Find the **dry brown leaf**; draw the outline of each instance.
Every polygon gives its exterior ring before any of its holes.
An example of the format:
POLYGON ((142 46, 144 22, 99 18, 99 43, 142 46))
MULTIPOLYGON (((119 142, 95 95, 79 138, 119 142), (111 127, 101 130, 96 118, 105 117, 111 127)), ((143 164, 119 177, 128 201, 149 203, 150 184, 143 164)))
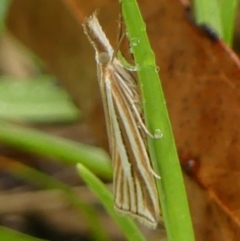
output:
MULTIPOLYGON (((156 54, 165 95, 180 157, 197 160, 199 167, 193 174, 193 179, 185 177, 197 240, 202 241, 208 240, 213 241, 238 240, 240 236, 239 222, 240 218, 240 191, 240 161, 239 135, 240 101, 239 88, 240 72, 236 63, 220 42, 211 39, 188 20, 186 12, 178 0, 171 0, 147 1, 141 0, 140 6, 147 25, 147 29, 151 43, 156 54)), ((97 85, 93 52, 86 38, 83 34, 80 22, 97 8, 101 7, 100 20, 110 39, 114 43, 116 32, 119 7, 115 1, 106 0, 98 1, 86 1, 68 0, 62 1, 50 0, 14 0, 8 19, 8 26, 14 34, 37 53, 46 63, 51 71, 59 77, 60 81, 88 117, 94 105, 99 112, 94 111, 91 120, 92 125, 104 143, 105 133, 103 129, 103 115, 100 109, 101 104, 97 94, 97 85)))

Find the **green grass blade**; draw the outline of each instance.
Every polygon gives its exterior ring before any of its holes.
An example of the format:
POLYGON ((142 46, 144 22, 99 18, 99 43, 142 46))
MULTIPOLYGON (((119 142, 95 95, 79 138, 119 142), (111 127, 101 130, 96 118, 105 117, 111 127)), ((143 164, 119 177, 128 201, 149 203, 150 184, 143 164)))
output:
POLYGON ((236 16, 237 7, 239 3, 237 0, 221 0, 219 4, 220 4, 220 11, 222 24, 223 32, 223 39, 230 47, 232 44, 232 43, 234 31, 235 16, 236 16))
POLYGON ((163 93, 157 71, 158 68, 155 63, 155 57, 148 40, 146 32, 146 28, 135 0, 122 0, 122 10, 127 29, 127 31, 130 42, 131 49, 134 55, 136 65, 139 69, 138 74, 143 97, 143 104, 146 122, 150 131, 154 133, 154 129, 160 136, 162 133, 162 138, 157 140, 149 139, 150 154, 155 172, 161 174, 161 180, 157 181, 159 193, 159 197, 161 201, 161 205, 163 212, 164 221, 169 241, 177 241, 182 240, 191 241, 195 240, 191 220, 183 179, 176 149, 163 93))
POLYGON ((207 24, 212 27, 225 42, 230 46, 232 45, 232 41, 234 32, 234 23, 238 4, 238 0, 210 0, 212 1, 206 0, 194 0, 194 5, 196 21, 198 24, 203 23, 207 24))
POLYGON ((84 219, 89 226, 93 240, 102 240, 107 241, 109 240, 108 236, 99 219, 95 210, 90 204, 83 202, 73 189, 69 186, 45 174, 25 165, 21 163, 15 162, 11 162, 7 170, 8 172, 17 177, 28 181, 28 182, 36 184, 41 187, 52 190, 53 189, 62 191, 69 203, 79 212, 84 215, 84 219))
POLYGON ((29 236, 25 234, 18 232, 8 228, 0 226, 0 237, 2 241, 47 241, 47 240, 35 238, 31 236, 29 236))
POLYGON ((137 227, 131 219, 126 217, 119 216, 115 211, 113 207, 113 198, 112 194, 98 178, 84 166, 78 163, 77 168, 79 174, 89 187, 97 196, 100 200, 108 212, 113 218, 127 238, 131 241, 142 241, 146 240, 141 233, 137 227))
POLYGON ((95 173, 107 179, 112 179, 112 169, 109 157, 107 153, 102 149, 78 143, 64 139, 59 137, 55 137, 42 132, 21 127, 1 121, 0 124, 0 142, 4 143, 25 151, 41 155, 43 156, 52 157, 66 164, 70 165, 74 165, 80 162, 85 165, 95 173))
POLYGON ((200 24, 206 24, 213 28, 220 37, 223 38, 223 34, 222 23, 220 14, 220 10, 218 0, 194 0, 194 6, 196 22, 200 24))
POLYGON ((74 106, 70 97, 65 90, 56 85, 53 80, 52 76, 43 76, 36 78, 32 79, 28 78, 17 78, 6 76, 2 76, 0 79, 0 119, 18 121, 39 123, 66 122, 74 121, 78 120, 80 115, 80 111, 74 106))
POLYGON ((0 32, 1 34, 4 29, 5 27, 5 19, 7 12, 8 9, 10 4, 11 4, 12 0, 1 0, 0 3, 0 32))

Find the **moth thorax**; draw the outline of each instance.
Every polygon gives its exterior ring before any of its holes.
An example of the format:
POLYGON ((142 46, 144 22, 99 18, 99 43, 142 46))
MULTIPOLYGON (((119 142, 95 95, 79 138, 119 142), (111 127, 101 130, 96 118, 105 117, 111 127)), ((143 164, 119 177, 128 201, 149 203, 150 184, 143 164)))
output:
POLYGON ((110 61, 110 57, 108 53, 104 52, 103 52, 99 54, 98 57, 98 62, 101 64, 105 64, 109 62, 110 61))

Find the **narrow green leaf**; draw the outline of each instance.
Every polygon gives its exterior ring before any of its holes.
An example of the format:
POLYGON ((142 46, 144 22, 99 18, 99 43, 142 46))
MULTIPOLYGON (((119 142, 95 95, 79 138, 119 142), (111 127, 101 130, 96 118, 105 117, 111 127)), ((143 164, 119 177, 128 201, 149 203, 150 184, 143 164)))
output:
POLYGON ((78 143, 58 137, 55 137, 39 131, 26 128, 0 121, 0 142, 10 145, 25 151, 45 156, 54 158, 63 163, 70 165, 74 165, 80 162, 85 165, 95 173, 107 179, 112 179, 112 169, 108 154, 103 150, 99 148, 78 143))
POLYGON ((96 195, 100 200, 108 212, 112 217, 118 225, 128 239, 128 240, 133 241, 142 241, 146 240, 141 233, 137 227, 131 219, 126 217, 120 216, 116 213, 113 207, 113 197, 111 193, 99 179, 91 172, 85 167, 81 164, 77 164, 77 169, 79 173, 79 174, 89 187, 96 195))
POLYGON ((0 3, 0 32, 1 34, 5 26, 5 19, 7 12, 8 9, 10 4, 13 1, 11 0, 1 0, 0 3))
POLYGON ((234 31, 235 18, 237 10, 237 7, 239 3, 237 0, 221 0, 219 4, 220 4, 220 11, 222 24, 223 32, 223 39, 230 47, 232 44, 232 43, 234 31))
POLYGON ((2 241, 47 241, 47 240, 35 238, 36 237, 29 236, 25 234, 18 232, 8 228, 0 226, 0 236, 2 241))
POLYGON ((76 210, 83 214, 85 218, 85 222, 88 224, 91 231, 91 237, 95 240, 101 240, 108 241, 109 239, 107 234, 100 221, 94 208, 89 204, 82 201, 80 195, 77 195, 75 191, 69 186, 45 174, 23 164, 17 162, 13 162, 7 170, 13 175, 28 181, 46 189, 50 189, 50 190, 54 189, 62 191, 66 199, 76 210))
POLYGON ((206 24, 210 26, 221 38, 223 38, 223 34, 222 23, 220 15, 219 1, 217 0, 194 0, 194 6, 196 22, 200 24, 206 24))
POLYGON ((146 123, 149 129, 153 133, 157 133, 161 138, 157 140, 149 139, 150 154, 155 172, 160 174, 162 180, 157 180, 159 194, 167 235, 169 241, 177 241, 181 240, 192 241, 194 240, 194 236, 185 188, 174 140, 163 94, 158 75, 158 68, 155 63, 155 57, 148 40, 146 32, 146 28, 135 0, 122 0, 122 10, 127 29, 128 36, 130 41, 130 45, 134 55, 136 65, 138 68, 138 74, 143 97, 142 96, 146 123))
POLYGON ((19 121, 39 123, 66 122, 79 120, 80 113, 78 109, 74 106, 70 97, 65 90, 61 88, 55 84, 52 77, 48 76, 42 76, 38 78, 33 79, 21 78, 16 78, 12 77, 2 76, 0 79, 0 119, 19 121))

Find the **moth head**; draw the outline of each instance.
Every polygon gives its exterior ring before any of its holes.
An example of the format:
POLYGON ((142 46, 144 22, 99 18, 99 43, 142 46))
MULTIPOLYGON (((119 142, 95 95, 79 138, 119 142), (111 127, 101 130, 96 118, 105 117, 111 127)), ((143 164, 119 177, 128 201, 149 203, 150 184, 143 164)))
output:
POLYGON ((107 52, 102 52, 98 54, 97 58, 97 62, 100 64, 106 64, 110 62, 111 58, 107 52))

